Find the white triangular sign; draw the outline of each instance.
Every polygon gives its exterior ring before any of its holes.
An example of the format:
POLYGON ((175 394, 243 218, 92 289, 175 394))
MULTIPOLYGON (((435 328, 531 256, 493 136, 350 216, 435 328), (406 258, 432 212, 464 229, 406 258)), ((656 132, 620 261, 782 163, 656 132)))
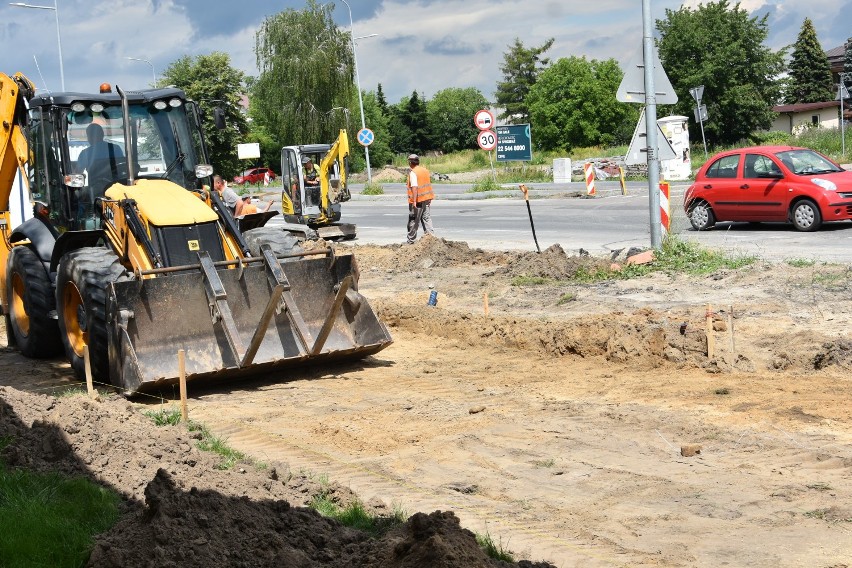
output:
MULTIPOLYGON (((645 104, 644 50, 640 49, 637 55, 632 58, 627 67, 622 81, 616 94, 617 101, 622 102, 645 104)), ((678 102, 678 97, 663 67, 656 47, 652 46, 654 61, 654 89, 656 97, 656 104, 674 104, 678 102)))
MULTIPOLYGON (((625 157, 625 165, 634 165, 647 164, 647 131, 644 108, 643 108, 632 138, 629 148, 625 157)), ((668 160, 678 158, 668 139, 657 124, 657 134, 658 160, 668 160)))

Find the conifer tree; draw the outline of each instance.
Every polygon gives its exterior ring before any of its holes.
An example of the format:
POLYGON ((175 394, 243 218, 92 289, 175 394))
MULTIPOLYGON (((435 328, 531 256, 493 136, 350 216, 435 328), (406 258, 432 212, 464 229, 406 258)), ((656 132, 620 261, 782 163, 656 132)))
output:
POLYGON ((539 47, 525 48, 520 39, 516 38, 514 43, 504 55, 504 62, 500 69, 505 79, 497 84, 496 102, 506 110, 499 115, 499 119, 504 119, 513 124, 529 123, 529 110, 527 105, 526 98, 531 88, 535 83, 540 73, 549 63, 549 59, 542 58, 542 54, 551 48, 554 42, 552 37, 539 47))
POLYGON ((833 98, 833 82, 830 67, 825 53, 818 40, 816 31, 811 20, 806 18, 795 43, 789 65, 790 87, 787 96, 787 103, 805 103, 829 101, 833 98))

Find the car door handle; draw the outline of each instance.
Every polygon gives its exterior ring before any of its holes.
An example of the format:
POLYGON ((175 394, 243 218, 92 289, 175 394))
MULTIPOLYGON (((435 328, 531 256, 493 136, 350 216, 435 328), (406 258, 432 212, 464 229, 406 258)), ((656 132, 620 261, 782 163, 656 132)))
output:
POLYGON ((742 184, 740 187, 740 189, 748 189, 749 187, 749 185, 747 184, 742 184))
POLYGON ((712 185, 710 184, 708 184, 704 186, 704 189, 712 189, 712 185))

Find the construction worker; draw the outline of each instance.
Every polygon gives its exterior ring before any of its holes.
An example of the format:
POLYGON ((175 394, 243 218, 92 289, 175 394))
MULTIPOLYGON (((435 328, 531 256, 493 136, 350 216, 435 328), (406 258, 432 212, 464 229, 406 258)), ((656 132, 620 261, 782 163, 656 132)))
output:
POLYGON ((319 173, 315 167, 310 157, 306 156, 302 156, 302 163, 304 167, 303 175, 306 193, 310 205, 320 206, 321 195, 320 194, 320 182, 319 173))
POLYGON ((214 188, 222 199, 225 205, 231 214, 235 216, 239 216, 242 203, 237 194, 231 188, 227 186, 225 182, 220 175, 213 175, 214 184, 214 188))
POLYGON ((413 244, 417 238, 418 226, 422 223, 425 234, 434 234, 431 218, 430 206, 434 196, 431 181, 431 173, 424 167, 420 166, 420 160, 418 154, 409 154, 408 159, 410 170, 407 183, 408 193, 409 214, 407 228, 407 244, 413 244))

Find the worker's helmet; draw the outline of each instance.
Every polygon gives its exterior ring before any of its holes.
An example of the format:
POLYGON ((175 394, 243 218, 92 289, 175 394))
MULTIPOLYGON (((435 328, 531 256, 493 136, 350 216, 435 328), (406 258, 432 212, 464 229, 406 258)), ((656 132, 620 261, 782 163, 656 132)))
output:
POLYGON ((408 161, 411 163, 419 164, 420 160, 418 155, 416 154, 410 154, 408 157, 408 161))
POLYGON ((311 158, 308 156, 303 156, 301 160, 301 162, 303 165, 309 163, 307 162, 311 162, 311 158))

